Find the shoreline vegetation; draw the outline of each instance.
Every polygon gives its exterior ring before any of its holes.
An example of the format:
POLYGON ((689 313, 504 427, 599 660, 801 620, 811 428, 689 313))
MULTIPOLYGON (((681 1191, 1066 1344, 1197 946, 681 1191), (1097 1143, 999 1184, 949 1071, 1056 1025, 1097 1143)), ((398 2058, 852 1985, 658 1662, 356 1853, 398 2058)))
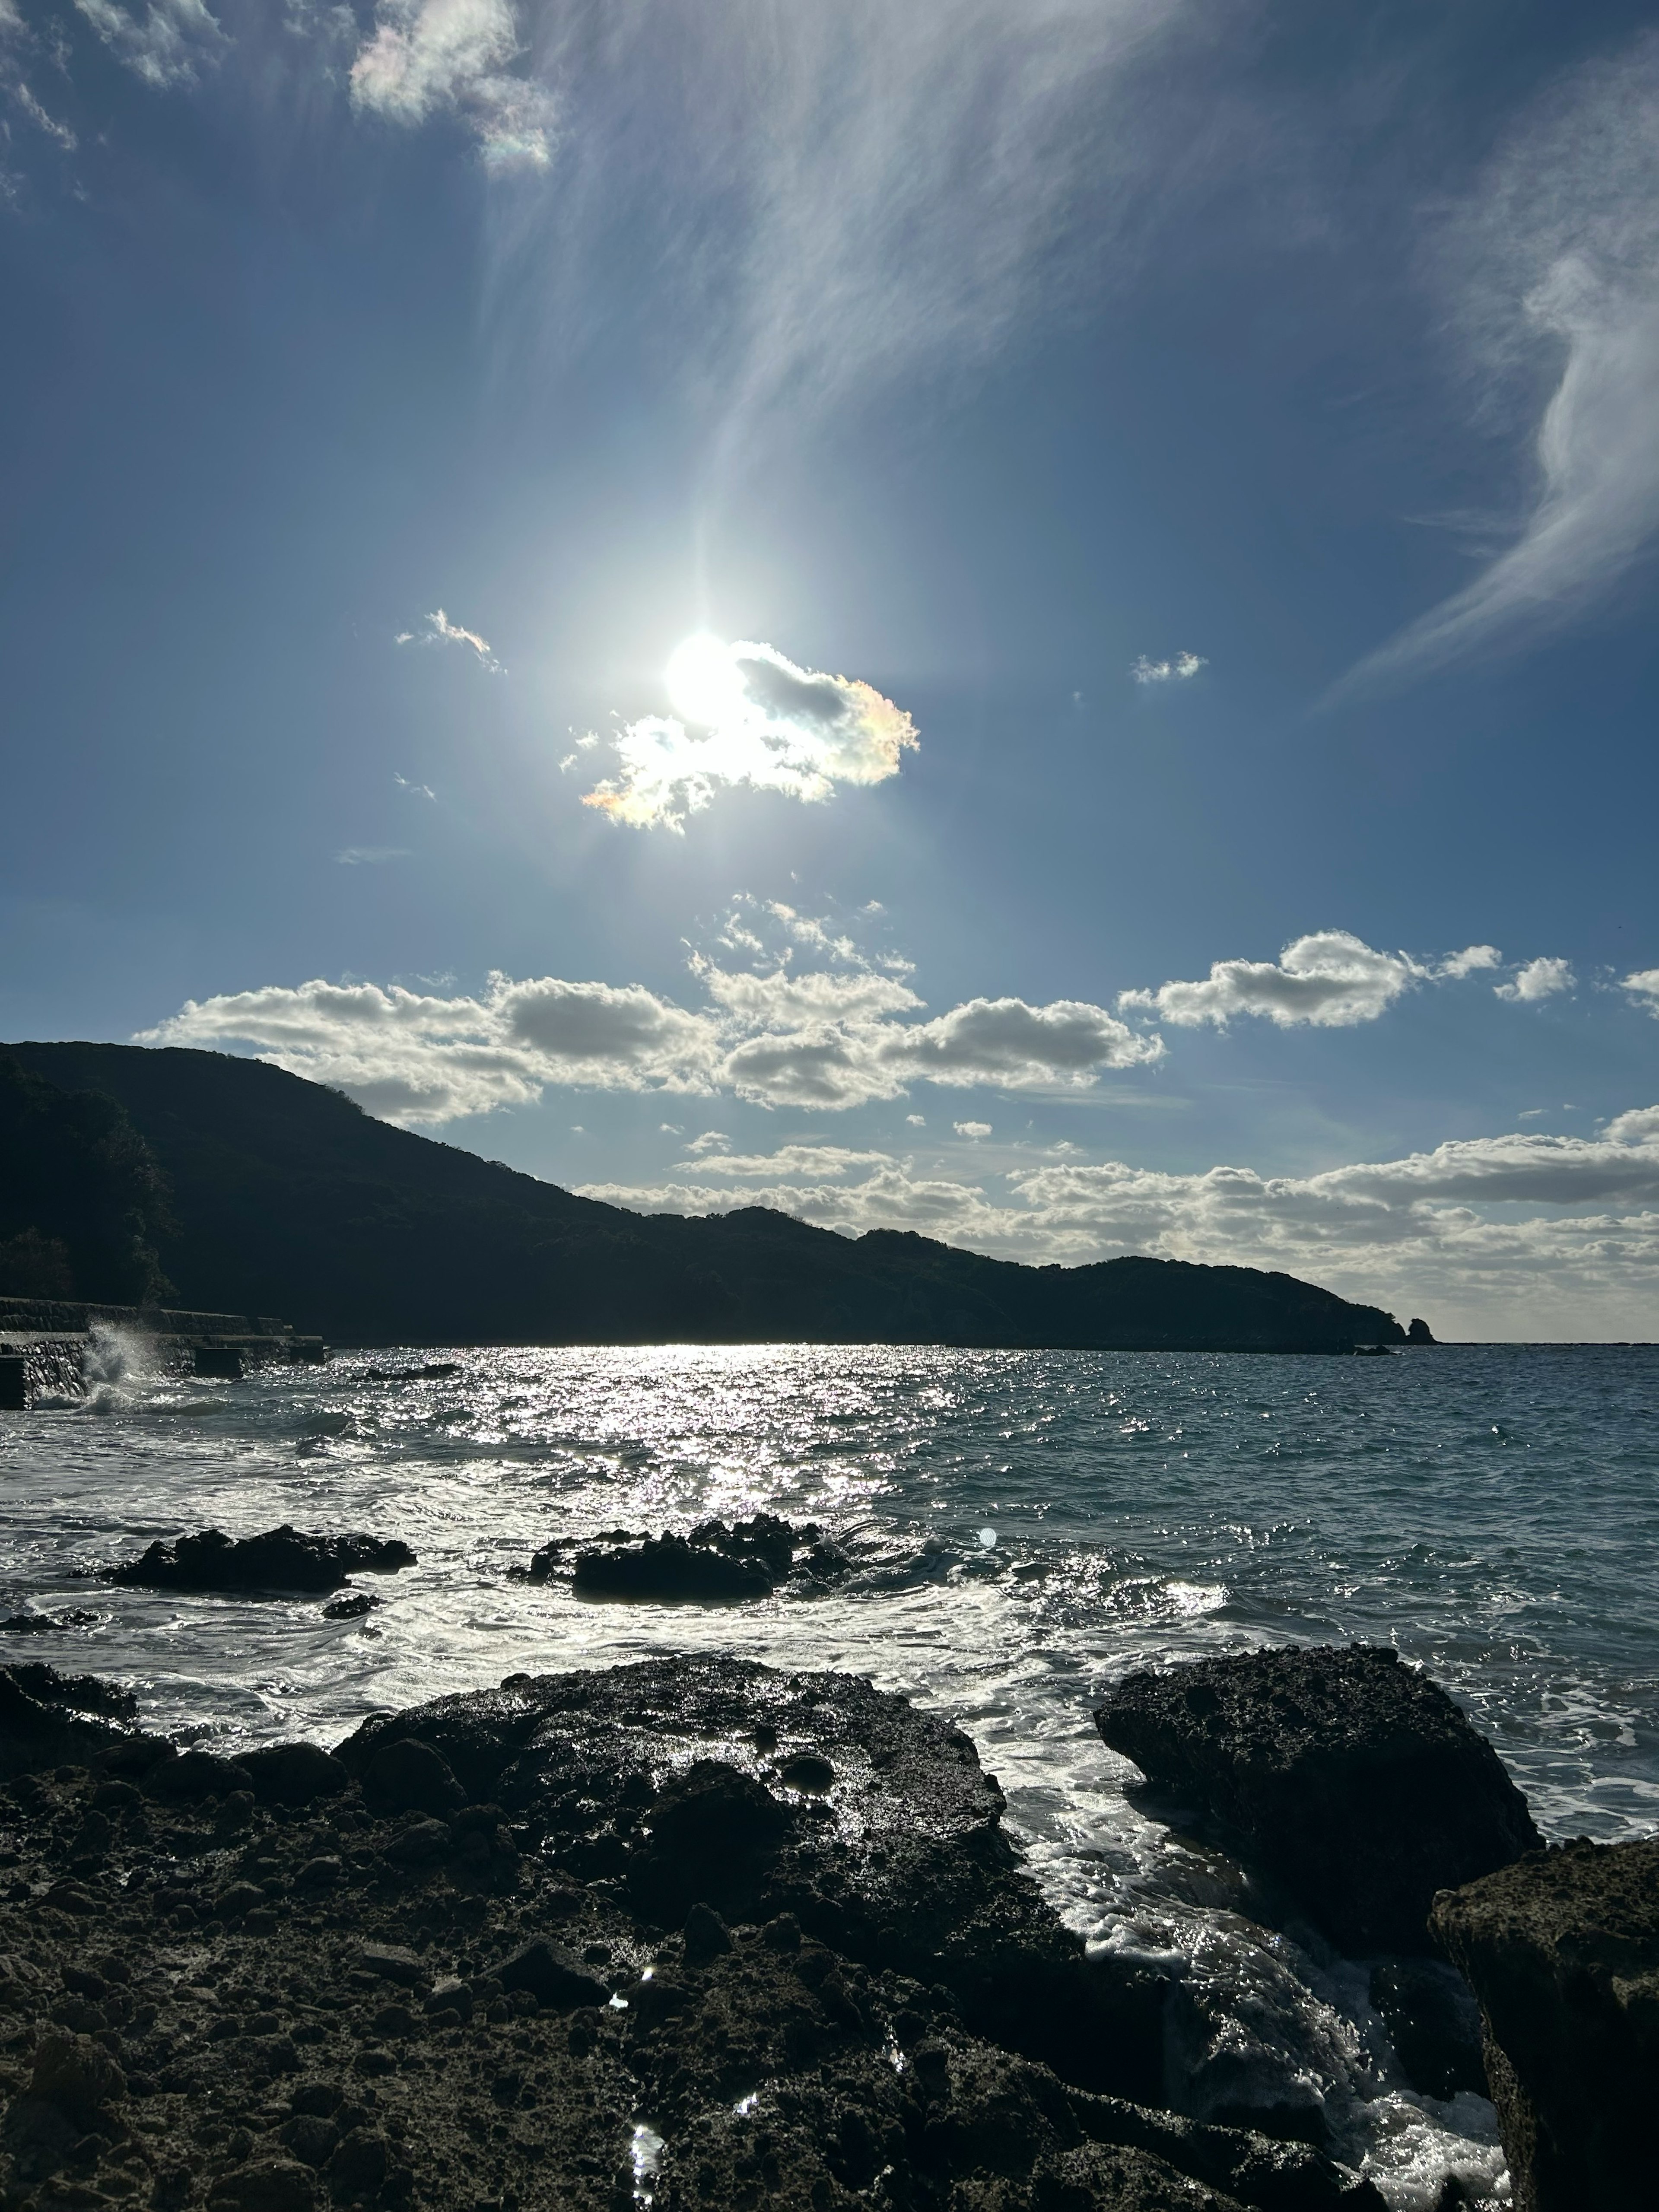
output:
MULTIPOLYGON (((368 1719, 331 1752, 306 1741, 216 1751, 143 1732, 130 1692, 37 1664, 0 1668, 0 1802, 5 1937, 0 1960, 0 2200, 9 2212, 94 2212, 129 2203, 165 2212, 402 2212, 416 2204, 495 2212, 1367 2212, 1385 2199, 1330 2157, 1319 2102, 1188 2112, 1167 2017, 1181 1996, 1151 1954, 1083 1945, 1046 1903, 1003 1826, 1003 1794, 961 1730, 850 1674, 801 1674, 709 1655, 532 1677, 368 1719)), ((1520 1794, 1450 1699, 1389 1651, 1358 1647, 1255 1653, 1128 1678, 1096 1717, 1108 1743, 1133 1742, 1158 1784, 1178 1784, 1211 1848, 1234 1852, 1252 1916, 1305 1943, 1321 1926, 1370 1947, 1372 1994, 1411 2079, 1431 2096, 1491 2086, 1521 2212, 1640 2202, 1649 2158, 1641 2083, 1653 2079, 1659 1842, 1540 1849, 1520 1794)), ((1448 2174, 1439 2207, 1470 2201, 1448 2174)))
POLYGON ((634 1214, 374 1119, 339 1093, 258 1061, 189 1050, 84 1043, 19 1043, 0 1048, 0 1300, 195 1310, 203 1319, 289 1316, 289 1328, 351 1346, 869 1343, 983 1348, 1348 1353, 1435 1341, 1429 1329, 1280 1273, 1133 1256, 1069 1268, 994 1260, 907 1231, 874 1231, 853 1238, 757 1206, 706 1217, 634 1214))

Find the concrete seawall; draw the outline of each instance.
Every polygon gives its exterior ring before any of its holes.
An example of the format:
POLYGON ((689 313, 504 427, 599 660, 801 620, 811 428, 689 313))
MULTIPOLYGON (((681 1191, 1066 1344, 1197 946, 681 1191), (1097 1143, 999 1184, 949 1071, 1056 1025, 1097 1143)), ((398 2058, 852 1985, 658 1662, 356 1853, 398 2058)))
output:
POLYGON ((328 1358, 322 1338, 296 1333, 291 1324, 272 1316, 120 1306, 100 1303, 0 1297, 0 1410, 26 1410, 42 1398, 83 1395, 100 1342, 114 1331, 145 1341, 152 1362, 170 1373, 235 1380, 251 1364, 319 1363, 328 1358))

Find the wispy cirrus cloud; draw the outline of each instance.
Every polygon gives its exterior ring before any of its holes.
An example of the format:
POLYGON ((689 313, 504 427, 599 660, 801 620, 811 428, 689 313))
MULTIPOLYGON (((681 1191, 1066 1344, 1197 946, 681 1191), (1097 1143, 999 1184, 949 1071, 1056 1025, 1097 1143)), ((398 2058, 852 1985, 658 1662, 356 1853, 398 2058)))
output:
POLYGON ((480 665, 492 674, 505 673, 502 664, 494 655, 489 643, 480 634, 453 622, 441 607, 427 616, 421 629, 398 633, 393 641, 398 645, 440 646, 458 645, 471 650, 480 665))
POLYGON ((617 771, 585 795, 583 803, 629 826, 683 831, 689 816, 708 806, 719 790, 739 786, 775 791, 808 803, 825 801, 842 786, 870 786, 897 775, 903 753, 920 743, 911 717, 865 681, 800 668, 771 646, 698 635, 683 643, 670 659, 665 678, 676 715, 647 715, 627 725, 610 742, 618 758, 617 771))
POLYGON ((74 0, 78 11, 122 62, 145 82, 159 88, 195 82, 202 68, 219 62, 232 44, 222 26, 201 0, 152 0, 143 16, 109 0, 74 0))
POLYGON ((336 863, 344 866, 380 865, 413 855, 410 848, 374 846, 349 846, 337 851, 335 855, 336 863))
POLYGON ((416 126, 439 112, 458 113, 472 127, 487 161, 545 167, 551 160, 558 102, 548 85, 525 67, 519 25, 510 0, 378 0, 373 32, 362 43, 350 68, 349 84, 355 106, 401 125, 416 126))
POLYGON ((1533 489, 1518 536, 1487 561, 1474 580, 1360 662, 1329 695, 1334 698, 1382 689, 1477 651, 1527 645, 1577 617, 1629 568, 1659 529, 1659 445, 1651 428, 1659 406, 1659 35, 1648 30, 1620 54, 1596 60, 1559 81, 1510 133, 1450 236, 1444 270, 1487 410, 1525 405, 1541 366, 1553 366, 1552 388, 1532 435, 1533 489))

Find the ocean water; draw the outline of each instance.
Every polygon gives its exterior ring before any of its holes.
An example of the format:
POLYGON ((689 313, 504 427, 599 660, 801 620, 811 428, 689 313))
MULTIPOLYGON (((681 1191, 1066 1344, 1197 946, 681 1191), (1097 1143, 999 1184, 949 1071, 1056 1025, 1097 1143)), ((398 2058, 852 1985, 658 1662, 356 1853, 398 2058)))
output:
POLYGON ((1010 1822, 1056 1906, 1097 1946, 1158 1959, 1182 1979, 1184 2002, 1168 2054, 1171 2094, 1200 2116, 1242 2094, 1318 2104, 1340 2154, 1404 2212, 1431 2205, 1449 2171, 1486 2203, 1509 2201, 1491 2107, 1469 2095, 1443 2105, 1411 2092, 1365 2000, 1364 1968, 1265 1933, 1245 1917, 1230 1869, 1153 1819, 1090 1722, 1100 1691, 1131 1668, 1277 1642, 1389 1643, 1447 1686, 1502 1753, 1547 1835, 1612 1838, 1659 1831, 1659 1579, 1653 1565, 1659 1449, 1659 1350, 1647 1347, 1449 1347, 1378 1360, 813 1347, 386 1352, 212 1386, 152 1372, 143 1344, 106 1339, 87 1399, 0 1419, 0 1611, 90 1609, 93 1623, 60 1634, 5 1638, 3 1653, 108 1674, 133 1686, 149 1723, 225 1744, 301 1733, 332 1743, 367 1712, 531 1671, 604 1666, 667 1650, 723 1647, 787 1667, 854 1669, 953 1717, 1007 1791, 1010 1822), (656 1529, 765 1510, 826 1524, 859 1561, 832 1594, 718 1609, 597 1603, 511 1577, 546 1540, 617 1526, 656 1529), (393 1578, 362 1577, 384 1601, 363 1620, 329 1623, 317 1599, 182 1598, 87 1583, 73 1573, 208 1524, 243 1534, 281 1522, 404 1538, 420 1565, 393 1578), (368 1369, 456 1360, 445 1378, 376 1382, 368 1369))

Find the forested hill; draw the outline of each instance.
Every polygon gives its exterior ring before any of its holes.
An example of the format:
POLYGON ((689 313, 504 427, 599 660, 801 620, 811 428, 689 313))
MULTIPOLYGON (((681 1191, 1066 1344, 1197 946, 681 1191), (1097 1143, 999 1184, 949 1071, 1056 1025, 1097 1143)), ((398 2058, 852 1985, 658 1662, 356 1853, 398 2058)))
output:
POLYGON ((91 1279, 113 1249, 127 1254, 156 1252, 173 1304, 204 1310, 276 1314, 342 1344, 492 1342, 878 1341, 1012 1347, 1340 1351, 1404 1338, 1394 1318, 1281 1273, 1130 1257, 1073 1268, 1029 1267, 959 1250, 911 1233, 876 1231, 853 1240, 759 1206, 703 1218, 635 1215, 373 1119, 339 1094, 259 1062, 210 1053, 88 1043, 0 1045, 14 1064, 0 1094, 28 1093, 20 1124, 44 1135, 54 1121, 86 1133, 92 1154, 122 1156, 112 1200, 122 1218, 101 1244, 82 1220, 72 1240, 51 1212, 69 1204, 63 1182, 33 1172, 27 1143, 0 1146, 0 1255, 49 1250, 58 1294, 115 1299, 124 1286, 91 1279))

